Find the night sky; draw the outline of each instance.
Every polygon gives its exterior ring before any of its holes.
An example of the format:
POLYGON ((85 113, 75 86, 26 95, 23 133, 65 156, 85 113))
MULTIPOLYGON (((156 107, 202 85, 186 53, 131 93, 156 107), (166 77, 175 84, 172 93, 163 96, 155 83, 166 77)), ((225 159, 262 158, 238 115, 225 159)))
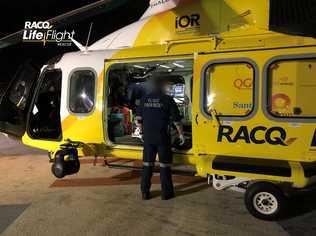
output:
MULTIPOLYGON (((0 0, 0 38, 24 28, 25 21, 35 21, 46 20, 56 16, 86 5, 90 3, 96 2, 96 0, 30 0, 26 1, 0 0)), ((75 39, 83 44, 86 42, 89 26, 93 21, 93 28, 91 36, 90 44, 108 34, 133 22, 138 20, 147 8, 149 0, 129 0, 126 4, 110 12, 102 14, 82 20, 74 24, 65 27, 70 30, 74 29, 76 33, 75 39)), ((13 77, 18 67, 26 61, 30 61, 36 65, 40 66, 54 56, 70 51, 78 50, 74 47, 59 47, 50 44, 44 47, 40 44, 24 43, 23 43, 0 50, 0 83, 7 82, 13 77)))

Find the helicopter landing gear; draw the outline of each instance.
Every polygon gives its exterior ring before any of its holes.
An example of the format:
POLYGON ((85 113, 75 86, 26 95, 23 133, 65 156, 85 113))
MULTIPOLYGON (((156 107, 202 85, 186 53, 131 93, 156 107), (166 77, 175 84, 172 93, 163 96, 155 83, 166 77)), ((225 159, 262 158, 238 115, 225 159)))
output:
POLYGON ((58 178, 62 178, 68 175, 70 175, 78 173, 80 169, 80 162, 78 157, 78 153, 77 149, 68 145, 61 146, 62 149, 57 152, 55 158, 55 159, 51 168, 51 170, 54 176, 58 178))
POLYGON ((263 220, 272 221, 280 219, 284 216, 287 208, 287 200, 282 190, 275 185, 271 183, 267 182, 258 182, 249 186, 245 194, 245 198, 244 199, 246 207, 250 214, 259 219, 263 220))
POLYGON ((239 178, 231 176, 217 175, 213 174, 208 176, 208 184, 210 185, 212 184, 215 190, 225 190, 229 189, 238 192, 245 193, 246 191, 246 185, 248 184, 249 180, 250 179, 244 178, 239 178))
POLYGON ((217 175, 213 174, 208 176, 208 184, 213 185, 214 189, 219 190, 228 190, 228 189, 239 192, 244 193, 244 203, 249 213, 253 216, 259 219, 269 221, 273 221, 277 220, 282 219, 286 212, 287 208, 288 200, 286 196, 287 191, 280 186, 274 183, 265 181, 255 181, 245 178, 239 178, 231 176, 217 175))

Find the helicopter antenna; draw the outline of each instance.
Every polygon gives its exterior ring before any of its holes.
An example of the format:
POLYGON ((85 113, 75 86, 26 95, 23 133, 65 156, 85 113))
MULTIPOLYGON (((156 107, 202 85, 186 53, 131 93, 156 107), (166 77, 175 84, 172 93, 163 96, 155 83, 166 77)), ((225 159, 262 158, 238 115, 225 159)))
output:
POLYGON ((87 50, 88 46, 90 39, 91 34, 93 26, 93 22, 91 22, 89 31, 86 43, 85 47, 86 47, 87 50))
POLYGON ((81 52, 87 53, 88 49, 88 45, 90 40, 91 33, 93 25, 93 22, 92 24, 91 22, 90 27, 87 40, 86 43, 86 45, 84 46, 73 38, 71 38, 71 40, 77 47, 81 52))
POLYGON ((85 47, 80 43, 73 38, 71 38, 71 40, 75 45, 75 47, 76 45, 78 49, 82 52, 86 52, 86 47, 85 47))

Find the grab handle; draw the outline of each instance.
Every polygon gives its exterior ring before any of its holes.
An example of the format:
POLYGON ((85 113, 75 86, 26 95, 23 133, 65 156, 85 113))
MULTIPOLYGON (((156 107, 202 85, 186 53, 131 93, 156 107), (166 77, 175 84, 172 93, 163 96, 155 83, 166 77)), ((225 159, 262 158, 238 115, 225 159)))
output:
POLYGON ((196 114, 195 120, 196 124, 197 126, 198 124, 198 120, 199 114, 196 114))

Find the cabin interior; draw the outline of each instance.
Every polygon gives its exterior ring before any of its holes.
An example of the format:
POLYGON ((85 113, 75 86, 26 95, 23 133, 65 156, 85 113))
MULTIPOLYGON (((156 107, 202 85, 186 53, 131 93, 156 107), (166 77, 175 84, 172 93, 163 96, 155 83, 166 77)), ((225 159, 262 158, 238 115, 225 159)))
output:
POLYGON ((173 124, 171 124, 171 134, 173 147, 180 150, 189 150, 192 146, 192 93, 193 71, 193 60, 179 60, 157 61, 130 63, 118 63, 111 66, 108 73, 107 113, 108 117, 107 123, 108 131, 108 137, 112 143, 116 144, 138 146, 142 146, 143 142, 136 124, 136 111, 142 97, 150 91, 150 81, 152 73, 158 73, 162 74, 164 80, 168 81, 167 94, 173 97, 181 113, 183 119, 182 121, 186 139, 186 143, 180 147, 177 133, 173 124))

